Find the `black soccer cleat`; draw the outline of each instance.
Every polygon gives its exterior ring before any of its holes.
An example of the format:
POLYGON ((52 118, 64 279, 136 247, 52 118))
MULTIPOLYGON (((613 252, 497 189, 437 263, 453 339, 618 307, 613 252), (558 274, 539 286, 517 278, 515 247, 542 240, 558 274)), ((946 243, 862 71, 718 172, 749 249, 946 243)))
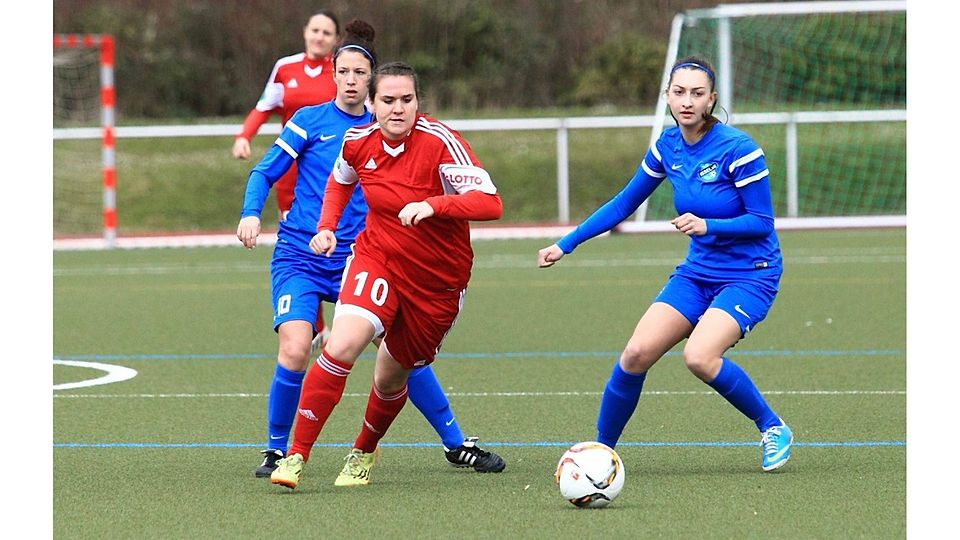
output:
POLYGON ((259 478, 270 478, 273 471, 278 467, 277 462, 284 457, 284 454, 278 450, 265 450, 261 452, 265 455, 262 463, 255 471, 255 476, 259 478))
POLYGON ((451 450, 444 447, 446 460, 454 466, 459 467, 472 467, 475 471, 483 473, 489 472, 498 473, 504 470, 505 466, 505 462, 500 456, 495 453, 480 449, 476 444, 479 439, 478 437, 468 437, 460 447, 451 450))

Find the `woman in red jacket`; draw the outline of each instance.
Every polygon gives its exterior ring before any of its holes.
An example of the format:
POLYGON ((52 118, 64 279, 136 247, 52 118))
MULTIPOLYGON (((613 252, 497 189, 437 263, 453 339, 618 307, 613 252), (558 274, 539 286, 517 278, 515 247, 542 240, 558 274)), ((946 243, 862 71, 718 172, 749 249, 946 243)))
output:
MULTIPOLYGON (((265 88, 255 107, 248 113, 241 132, 235 139, 232 150, 233 157, 237 159, 249 159, 251 153, 250 142, 263 124, 267 122, 272 114, 280 115, 284 125, 296 111, 305 106, 321 104, 336 98, 336 85, 333 78, 332 53, 340 38, 340 26, 335 14, 325 10, 316 13, 309 18, 304 28, 305 51, 278 59, 274 66, 265 88)), ((295 163, 274 186, 281 220, 285 219, 292 205, 294 188, 297 176, 295 163)))

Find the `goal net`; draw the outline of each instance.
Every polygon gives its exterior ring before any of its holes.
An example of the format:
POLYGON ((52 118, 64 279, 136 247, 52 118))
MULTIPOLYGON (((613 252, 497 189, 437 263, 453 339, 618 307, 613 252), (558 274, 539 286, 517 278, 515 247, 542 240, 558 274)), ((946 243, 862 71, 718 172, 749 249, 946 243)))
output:
MULTIPOLYGON (((810 223, 840 216, 853 226, 872 223, 905 225, 906 210, 906 22, 905 1, 851 1, 847 2, 804 2, 721 5, 714 9, 692 10, 676 16, 663 77, 664 89, 674 60, 693 54, 710 60, 717 72, 718 106, 714 114, 725 122, 747 131, 763 147, 770 170, 776 218, 797 218, 810 223)), ((669 220, 675 212, 669 192, 658 191, 638 220, 669 220)), ((673 126, 662 96, 657 111, 666 118, 665 128, 673 126)))
POLYGON ((53 78, 54 176, 53 226, 54 236, 79 236, 102 235, 108 245, 112 245, 116 238, 113 60, 113 39, 108 35, 70 35, 56 34, 53 43, 53 78), (62 140, 58 140, 57 133, 65 134, 62 140))

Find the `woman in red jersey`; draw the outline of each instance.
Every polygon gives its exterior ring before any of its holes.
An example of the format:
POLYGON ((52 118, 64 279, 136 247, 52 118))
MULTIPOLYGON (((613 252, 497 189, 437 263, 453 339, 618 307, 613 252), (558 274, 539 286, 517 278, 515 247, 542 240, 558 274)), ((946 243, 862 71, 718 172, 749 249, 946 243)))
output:
POLYGON ((348 259, 329 340, 314 367, 308 371, 303 385, 292 446, 271 477, 273 483, 295 488, 304 464, 324 424, 340 398, 355 360, 376 335, 384 337, 377 354, 373 384, 359 435, 335 484, 339 486, 368 485, 370 471, 379 454, 379 442, 407 400, 406 381, 411 369, 432 363, 459 315, 470 276, 473 259, 468 222, 500 219, 503 205, 490 176, 458 132, 418 111, 418 81, 415 71, 403 62, 380 65, 371 77, 369 94, 377 121, 367 126, 349 129, 327 185, 317 235, 311 240, 310 249, 319 254, 331 254, 336 246, 335 232, 341 213, 358 182, 369 207, 365 229, 357 236, 352 258, 348 259))
MULTIPOLYGON (((332 53, 340 37, 339 22, 334 13, 324 10, 311 15, 304 28, 305 51, 278 59, 274 66, 265 88, 255 107, 248 113, 240 134, 236 136, 232 150, 233 157, 237 159, 249 159, 251 152, 250 141, 272 114, 281 115, 283 125, 303 106, 326 103, 336 97, 336 85, 333 78, 332 53)), ((274 186, 281 220, 285 219, 292 205, 297 169, 295 163, 274 186)))

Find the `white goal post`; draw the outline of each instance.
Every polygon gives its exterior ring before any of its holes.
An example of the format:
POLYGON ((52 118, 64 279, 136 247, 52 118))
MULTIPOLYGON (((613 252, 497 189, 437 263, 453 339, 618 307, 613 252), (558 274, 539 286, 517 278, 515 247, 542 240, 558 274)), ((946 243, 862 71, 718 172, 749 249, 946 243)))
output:
MULTIPOLYGON (((905 81, 893 81, 900 95, 876 108, 872 99, 756 99, 757 52, 744 51, 744 47, 785 43, 788 33, 795 42, 813 43, 815 49, 793 49, 795 63, 813 59, 838 34, 836 18, 848 16, 858 20, 849 25, 855 34, 873 36, 847 51, 852 55, 835 64, 861 77, 861 56, 874 64, 905 49, 906 2, 900 0, 848 1, 809 1, 754 4, 723 4, 713 8, 688 11, 675 15, 662 74, 661 89, 665 89, 674 60, 692 51, 686 40, 699 31, 701 52, 718 67, 719 118, 732 125, 746 127, 768 154, 778 229, 817 228, 906 227, 906 125, 905 81), (810 168, 824 154, 854 150, 861 153, 836 157, 810 168), (755 68, 746 75, 737 70, 741 67, 755 68), (868 167, 881 162, 882 172, 868 167), (794 27, 795 21, 807 21, 802 27, 794 27), (857 177, 844 173, 856 169, 857 177)), ((104 239, 55 238, 54 249, 68 249, 82 240, 82 249, 97 247, 142 247, 170 242, 174 245, 228 245, 237 243, 234 235, 206 235, 177 239, 117 238, 113 138, 232 137, 240 127, 232 124, 126 126, 113 129, 112 45, 109 40, 110 57, 100 75, 110 85, 104 87, 102 127, 67 125, 53 129, 53 141, 103 140, 103 207, 104 239)), ((635 128, 650 129, 652 144, 665 126, 672 126, 663 95, 650 115, 445 120, 458 131, 504 131, 517 130, 554 131, 556 143, 557 222, 543 226, 475 229, 484 238, 558 237, 572 227, 570 211, 570 155, 567 136, 571 130, 635 128)), ((618 225, 618 232, 669 231, 669 189, 659 189, 632 219, 618 225)), ((102 36, 55 36, 55 48, 83 43, 100 46, 102 36)), ((260 133, 274 135, 280 132, 279 124, 266 124, 260 133)), ((772 63, 765 74, 775 76, 780 66, 772 63)), ((905 60, 889 72, 905 73, 905 60)), ((878 76, 877 71, 862 71, 863 78, 878 76)), ((647 148, 638 146, 638 162, 647 148)), ((813 89, 802 88, 800 93, 814 95, 813 89)), ((887 64, 878 66, 883 78, 887 64)), ((90 205, 86 214, 96 216, 90 205)))
MULTIPOLYGON (((878 123, 902 122, 905 128, 907 114, 904 102, 891 106, 866 106, 853 110, 799 110, 795 107, 763 112, 739 112, 736 98, 737 61, 741 52, 735 45, 734 21, 755 18, 770 24, 777 18, 823 17, 848 14, 852 17, 881 13, 906 14, 906 2, 901 0, 870 0, 866 1, 812 1, 765 3, 723 4, 713 8, 688 10, 674 16, 661 81, 661 91, 667 87, 673 63, 682 55, 681 40, 693 31, 712 32, 713 46, 701 52, 714 61, 717 73, 718 111, 726 111, 730 125, 759 125, 784 124, 786 215, 778 216, 778 226, 782 223, 804 227, 867 226, 906 226, 905 210, 902 215, 801 217, 799 198, 800 185, 798 127, 811 124, 878 123)), ((658 139, 665 125, 669 125, 665 94, 661 92, 657 103, 650 145, 658 139)), ((632 222, 625 222, 619 229, 626 232, 650 229, 650 224, 645 224, 649 204, 648 200, 640 207, 632 222)), ((811 18, 806 30, 829 24, 828 20, 811 18)), ((761 46, 743 39, 740 49, 761 46)), ((905 28, 903 35, 893 37, 901 39, 905 50, 905 28)), ((773 43, 771 49, 778 46, 784 48, 787 44, 773 43)), ((809 78, 817 74, 804 73, 809 78)))

